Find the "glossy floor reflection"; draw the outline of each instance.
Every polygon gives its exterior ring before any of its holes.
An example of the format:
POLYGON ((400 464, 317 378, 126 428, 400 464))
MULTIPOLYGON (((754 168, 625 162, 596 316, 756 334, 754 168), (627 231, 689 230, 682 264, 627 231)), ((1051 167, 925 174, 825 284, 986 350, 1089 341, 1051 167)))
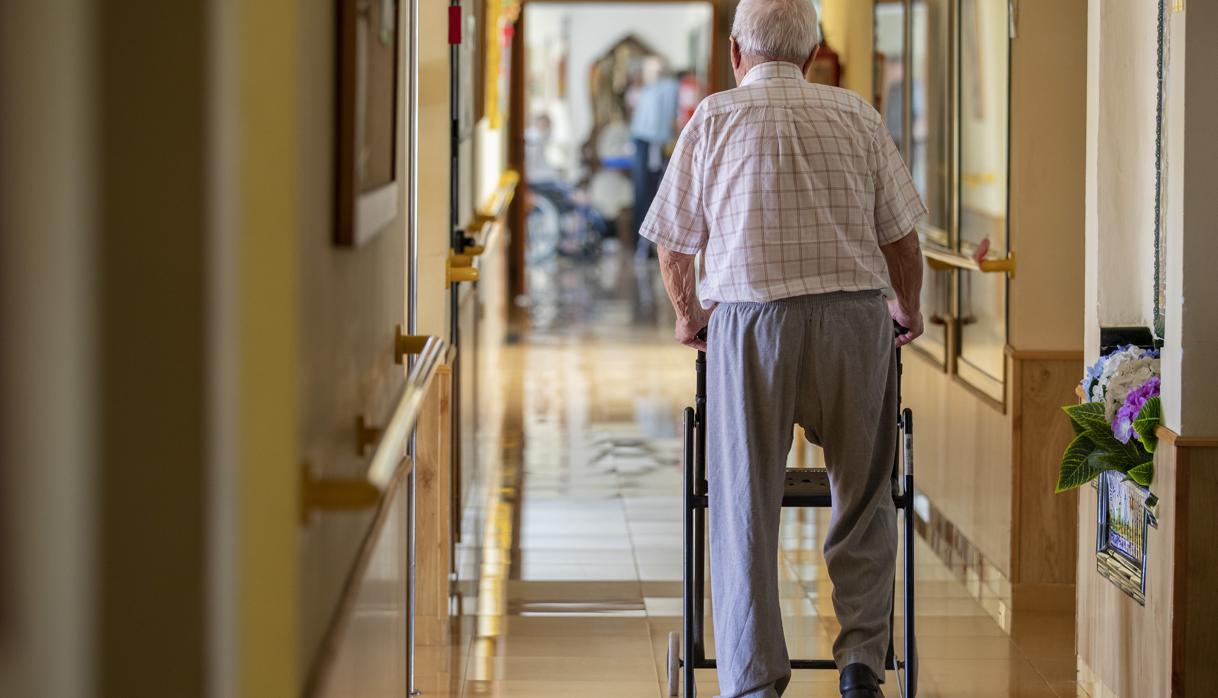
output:
MULTIPOLYGON (((461 611, 450 645, 419 648, 415 682, 425 696, 584 697, 664 697, 666 635, 679 627, 681 602, 680 413, 693 391, 692 352, 671 342, 671 315, 652 267, 624 264, 581 265, 563 263, 531 271, 532 322, 513 335, 515 340, 486 358, 482 433, 485 460, 478 497, 484 504, 467 512, 465 541, 460 549, 461 611)), ((919 633, 923 696, 1076 696, 1070 617, 1015 618, 1012 635, 1005 634, 925 545, 918 544, 919 633)), ((830 601, 831 590, 819 552, 826 521, 824 512, 788 509, 784 514, 781 566, 785 629, 793 657, 827 656, 837 628, 830 601)), ((786 696, 838 696, 834 673, 797 671, 786 696)), ((699 696, 714 696, 717 688, 714 671, 699 671, 699 696)), ((900 695, 891 679, 885 694, 900 695)))

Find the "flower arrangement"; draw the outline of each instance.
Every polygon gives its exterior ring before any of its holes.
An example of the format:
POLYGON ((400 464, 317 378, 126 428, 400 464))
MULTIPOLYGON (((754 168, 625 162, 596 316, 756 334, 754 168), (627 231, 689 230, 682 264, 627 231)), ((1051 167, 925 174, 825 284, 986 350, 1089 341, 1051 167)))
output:
POLYGON ((1159 352, 1129 345, 1105 355, 1087 369, 1080 385, 1084 403, 1063 407, 1074 429, 1075 437, 1062 456, 1056 492, 1063 492, 1082 486, 1106 470, 1116 470, 1143 487, 1149 486, 1153 478, 1153 456, 1157 443, 1155 429, 1161 420, 1160 388, 1161 384, 1159 352))

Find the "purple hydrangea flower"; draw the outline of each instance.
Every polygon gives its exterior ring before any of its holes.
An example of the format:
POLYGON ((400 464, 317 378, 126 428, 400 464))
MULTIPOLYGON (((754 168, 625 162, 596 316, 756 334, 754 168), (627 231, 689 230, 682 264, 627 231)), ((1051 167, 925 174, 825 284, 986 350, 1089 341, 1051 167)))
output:
POLYGON ((1160 377, 1153 377, 1129 393, 1124 403, 1118 410, 1112 425, 1114 436, 1123 443, 1128 443, 1133 435, 1133 424, 1145 403, 1151 398, 1160 395, 1160 377))

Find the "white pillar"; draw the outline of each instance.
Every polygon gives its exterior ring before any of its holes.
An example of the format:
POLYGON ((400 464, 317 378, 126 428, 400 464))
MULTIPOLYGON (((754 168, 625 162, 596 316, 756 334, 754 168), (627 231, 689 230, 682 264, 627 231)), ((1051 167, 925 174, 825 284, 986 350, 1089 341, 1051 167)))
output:
POLYGON ((1172 28, 1169 97, 1167 105, 1167 190, 1168 222, 1166 232, 1166 341, 1163 360, 1165 425, 1179 434, 1187 436, 1218 436, 1218 316, 1218 196, 1214 195, 1218 172, 1218 83, 1213 72, 1218 64, 1218 45, 1212 40, 1218 31, 1218 3, 1193 0, 1182 4, 1184 11, 1170 14, 1172 28))

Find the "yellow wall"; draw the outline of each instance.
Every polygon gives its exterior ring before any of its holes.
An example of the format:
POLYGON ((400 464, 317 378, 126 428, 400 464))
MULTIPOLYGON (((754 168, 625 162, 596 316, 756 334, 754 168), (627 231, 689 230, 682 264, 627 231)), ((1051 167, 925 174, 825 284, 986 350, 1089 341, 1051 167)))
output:
POLYGON ((1009 321, 1009 344, 1017 350, 1083 351, 1084 335, 1084 271, 1086 160, 1087 9, 1079 3, 1066 5, 1048 0, 1027 0, 1020 4, 1019 30, 1011 50, 1010 227, 1011 248, 1017 252, 1018 272, 1010 284, 1009 321))
MULTIPOLYGON (((361 478, 372 452, 361 455, 355 449, 355 419, 362 414, 370 425, 384 425, 404 384, 403 367, 395 362, 392 350, 396 326, 406 327, 407 237, 410 228, 407 191, 409 151, 405 148, 409 81, 405 64, 399 74, 399 150, 397 155, 398 215, 361 247, 339 247, 333 242, 335 194, 335 38, 337 29, 334 3, 312 3, 301 13, 296 72, 301 75, 297 140, 300 174, 298 280, 296 294, 300 320, 298 331, 300 409, 297 429, 301 459, 317 477, 361 478)), ((353 560, 370 523, 368 514, 321 513, 302 528, 300 569, 301 587, 301 663, 311 664, 341 596, 353 560)), ((408 17, 403 15, 399 40, 406 43, 408 17)), ((402 57, 409 56, 409 45, 403 45, 402 57)))
POLYGON ((863 96, 870 102, 873 98, 873 76, 872 72, 873 54, 873 0, 823 0, 821 4, 821 19, 825 38, 831 47, 839 53, 843 66, 842 86, 863 96))
POLYGON ((21 531, 18 542, 4 537, 6 641, 0 653, 0 694, 30 696, 145 695, 296 696, 298 481, 296 393, 298 51, 294 3, 150 2, 109 2, 103 12, 87 3, 5 4, 0 18, 5 116, 1 123, 3 231, 3 464, 22 463, 15 473, 2 467, 4 532, 21 531), (7 570, 21 571, 10 590, 7 570))
POLYGON ((106 695, 144 694, 201 696, 205 689, 207 564, 206 517, 210 354, 205 350, 208 289, 207 222, 207 144, 205 4, 200 0, 161 4, 126 0, 111 3, 95 16, 98 103, 91 124, 97 129, 96 218, 101 235, 95 261, 98 283, 92 294, 100 339, 92 347, 98 370, 98 497, 97 537, 99 610, 95 625, 99 690, 106 695), (174 31, 148 30, 148 12, 156 9, 159 21, 174 31))
POLYGON ((297 38, 303 22, 298 4, 284 0, 235 4, 236 40, 242 56, 237 87, 240 191, 237 215, 238 225, 236 314, 239 394, 232 408, 238 411, 236 576, 238 665, 236 683, 241 696, 291 696, 299 690, 298 552, 299 538, 299 418, 295 408, 299 399, 298 336, 299 278, 301 166, 300 49, 297 38))

